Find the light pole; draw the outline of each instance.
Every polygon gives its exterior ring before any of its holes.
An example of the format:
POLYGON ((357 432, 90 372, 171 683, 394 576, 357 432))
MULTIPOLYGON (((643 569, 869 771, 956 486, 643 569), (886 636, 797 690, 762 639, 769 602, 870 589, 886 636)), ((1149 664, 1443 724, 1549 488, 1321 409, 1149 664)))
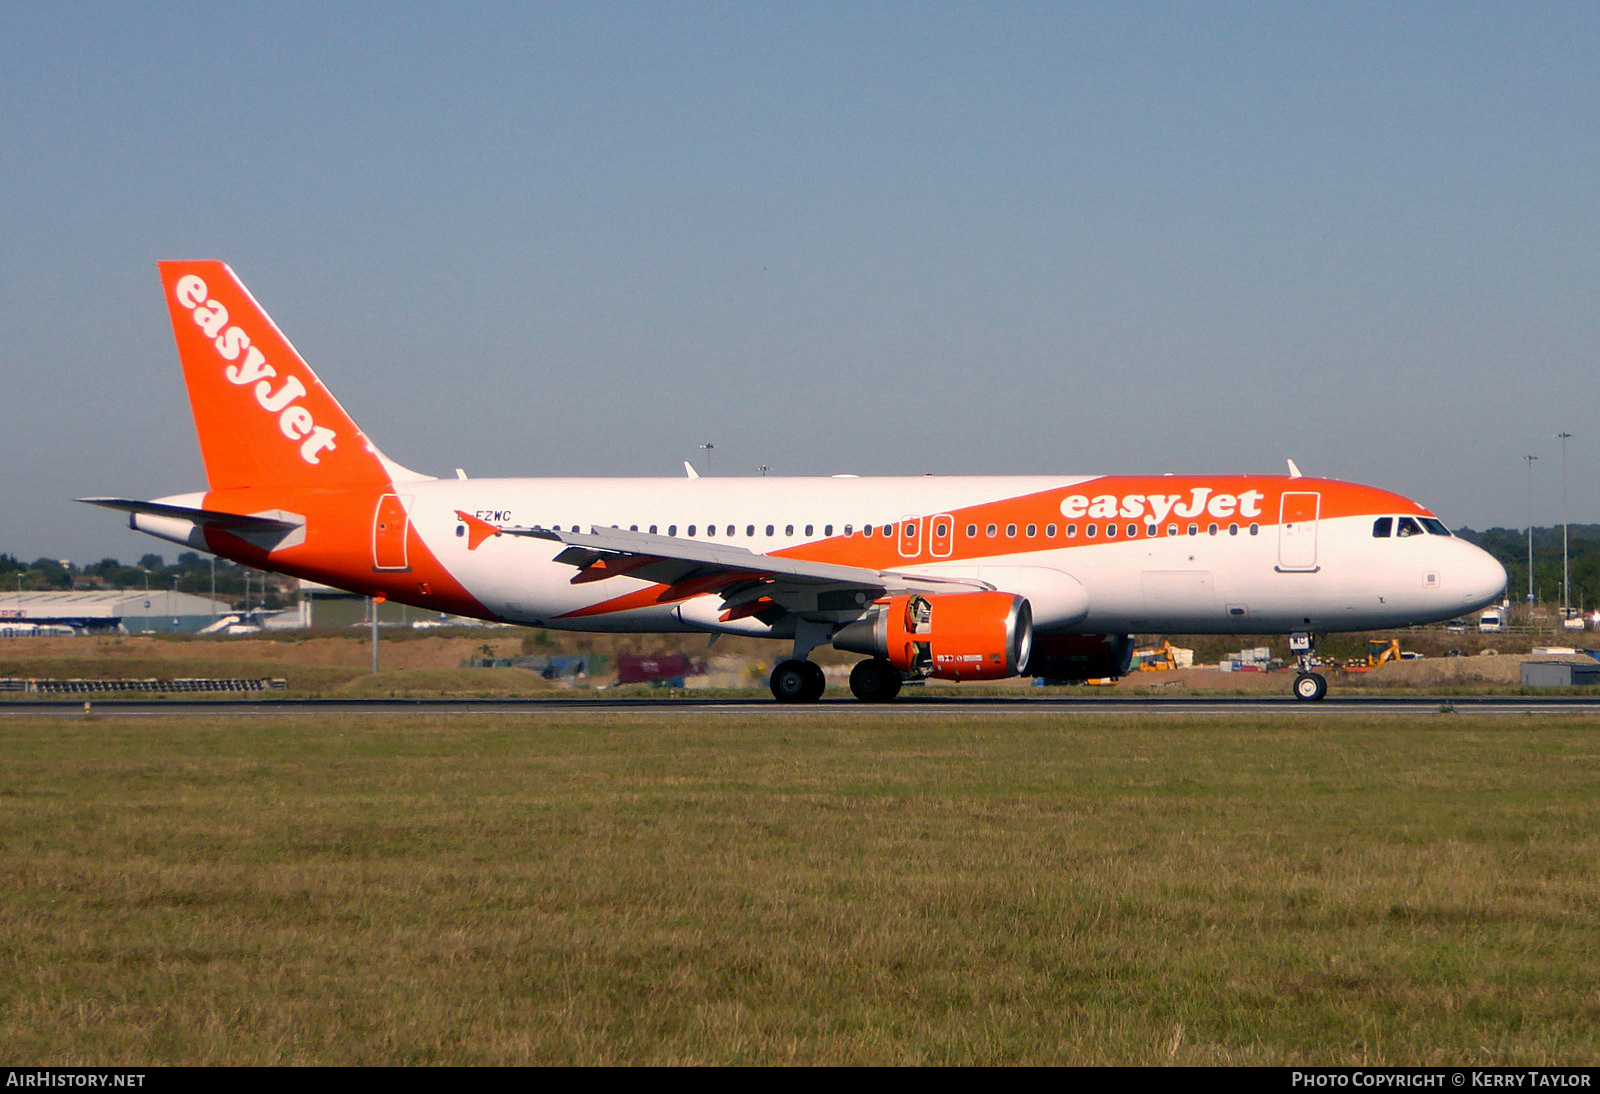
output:
POLYGON ((706 451, 706 472, 708 476, 711 472, 710 463, 711 453, 716 447, 713 442, 706 442, 697 447, 706 451))
POLYGON ((1564 430, 1555 436, 1562 441, 1562 501, 1563 523, 1563 572, 1562 621, 1564 627, 1569 615, 1568 525, 1567 490, 1567 441, 1573 436, 1564 430))
POLYGON ((1533 546, 1533 462, 1540 458, 1535 455, 1526 455, 1524 459, 1527 465, 1528 477, 1528 588, 1526 599, 1530 609, 1534 601, 1533 546))

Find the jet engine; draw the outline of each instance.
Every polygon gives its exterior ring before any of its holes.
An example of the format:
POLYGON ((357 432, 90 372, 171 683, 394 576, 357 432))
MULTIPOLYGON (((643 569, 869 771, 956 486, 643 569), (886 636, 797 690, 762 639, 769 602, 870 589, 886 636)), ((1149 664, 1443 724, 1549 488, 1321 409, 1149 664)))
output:
POLYGON ((1025 598, 1001 591, 900 596, 881 601, 866 615, 836 632, 831 641, 836 648, 882 658, 908 676, 956 680, 999 679, 1017 675, 1027 669, 1033 636, 1031 607, 1025 598))
POLYGON ((1033 676, 1076 683, 1091 679, 1113 678, 1126 675, 1131 665, 1134 642, 1130 635, 1042 635, 1035 638, 1028 670, 1033 676))

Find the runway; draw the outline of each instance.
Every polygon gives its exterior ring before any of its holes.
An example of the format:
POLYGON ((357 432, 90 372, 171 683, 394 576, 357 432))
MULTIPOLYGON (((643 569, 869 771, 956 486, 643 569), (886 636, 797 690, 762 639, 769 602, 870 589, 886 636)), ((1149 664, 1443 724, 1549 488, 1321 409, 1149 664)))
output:
MULTIPOLYGON (((828 699, 814 704, 779 704, 768 698, 631 697, 607 698, 595 696, 528 699, 184 699, 180 700, 110 699, 95 701, 89 711, 100 717, 184 717, 322 715, 405 716, 526 716, 622 714, 814 718, 953 716, 983 718, 1032 716, 1337 717, 1385 715, 1600 715, 1600 694, 1548 696, 1348 696, 1307 703, 1288 697, 1123 697, 1071 696, 1009 697, 911 696, 889 703, 862 703, 849 698, 828 699)), ((0 702, 0 716, 84 716, 82 700, 30 700, 0 702)))

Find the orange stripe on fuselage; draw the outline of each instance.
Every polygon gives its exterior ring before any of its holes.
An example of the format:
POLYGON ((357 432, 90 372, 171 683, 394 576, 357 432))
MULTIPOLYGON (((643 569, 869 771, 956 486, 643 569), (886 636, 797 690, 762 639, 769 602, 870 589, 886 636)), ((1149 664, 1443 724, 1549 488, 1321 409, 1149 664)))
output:
POLYGON ((1332 480, 1270 476, 1193 477, 1189 476, 1108 476, 1063 487, 921 516, 916 555, 901 554, 899 531, 904 519, 893 517, 873 524, 874 534, 867 537, 862 530, 773 552, 777 556, 882 570, 896 570, 933 563, 979 561, 999 555, 1092 548, 1165 536, 1169 526, 1177 524, 1181 535, 1192 522, 1204 530, 1210 523, 1277 526, 1283 493, 1320 493, 1320 519, 1370 514, 1433 515, 1416 503, 1385 490, 1332 480), (928 549, 931 515, 948 515, 953 521, 949 555, 934 555, 928 549), (1083 532, 1086 525, 1095 524, 1100 534, 1090 539, 1083 532), (1118 526, 1114 539, 1102 535, 1108 523, 1118 526), (1069 539, 1062 534, 1066 524, 1076 525, 1076 535, 1069 539), (1074 498, 1086 499, 1080 507, 1067 505, 1074 498), (1057 529, 1054 538, 1044 535, 1051 524, 1057 529), (1036 529, 1033 538, 1025 534, 1030 524, 1036 529), (997 529, 993 538, 986 533, 990 524, 997 529), (976 536, 967 536, 967 527, 975 526, 976 536), (1126 533, 1129 524, 1136 526, 1134 536, 1126 533))
MULTIPOLYGON (((1045 551, 1084 550, 1164 537, 1172 524, 1184 535, 1190 522, 1205 530, 1211 523, 1277 526, 1284 493, 1320 494, 1320 519, 1368 515, 1434 515, 1417 503, 1386 490, 1334 480, 1272 476, 1107 476, 1038 492, 920 515, 915 556, 901 554, 900 531, 906 518, 902 511, 872 522, 873 536, 856 527, 849 536, 839 535, 771 552, 774 556, 879 570, 905 570, 935 563, 966 562, 1045 551), (931 517, 948 516, 953 524, 948 555, 931 554, 931 517), (1103 535, 1106 524, 1118 526, 1115 538, 1103 535), (1098 526, 1094 539, 1084 535, 1089 523, 1098 526), (1062 535, 1068 523, 1077 529, 1072 539, 1062 535), (1054 538, 1044 534, 1051 524, 1057 529, 1054 538), (986 534, 990 524, 997 529, 993 538, 986 534), (976 528, 976 536, 967 536, 968 525, 976 528), (1025 535, 1031 524, 1036 535, 1025 535)), ((658 585, 567 613, 562 619, 603 615, 683 600, 710 590, 686 590, 658 585)))

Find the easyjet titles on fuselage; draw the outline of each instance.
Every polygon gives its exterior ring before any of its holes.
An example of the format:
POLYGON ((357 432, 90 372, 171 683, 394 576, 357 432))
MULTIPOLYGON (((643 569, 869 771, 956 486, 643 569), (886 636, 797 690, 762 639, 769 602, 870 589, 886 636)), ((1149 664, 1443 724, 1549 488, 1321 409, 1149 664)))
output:
POLYGON ((244 354, 243 364, 229 364, 223 372, 231 384, 243 386, 254 382, 255 401, 267 412, 279 415, 278 427, 289 441, 300 441, 299 454, 304 461, 314 465, 320 462, 318 452, 335 450, 337 436, 334 430, 317 425, 310 410, 296 401, 308 393, 298 377, 289 376, 274 393, 271 382, 277 373, 246 332, 236 325, 229 325, 229 315, 225 306, 211 297, 205 281, 194 275, 186 275, 177 280, 173 293, 181 304, 192 312, 194 321, 213 342, 215 350, 225 361, 236 361, 244 354))
POLYGON ((1092 496, 1075 494, 1064 497, 1059 508, 1067 519, 1096 518, 1146 519, 1158 525, 1170 515, 1187 520, 1205 513, 1217 519, 1227 519, 1233 517, 1254 518, 1262 515, 1261 502, 1265 496, 1262 491, 1252 490, 1238 494, 1215 493, 1211 487, 1196 486, 1186 494, 1129 494, 1120 496, 1105 494, 1092 496))

